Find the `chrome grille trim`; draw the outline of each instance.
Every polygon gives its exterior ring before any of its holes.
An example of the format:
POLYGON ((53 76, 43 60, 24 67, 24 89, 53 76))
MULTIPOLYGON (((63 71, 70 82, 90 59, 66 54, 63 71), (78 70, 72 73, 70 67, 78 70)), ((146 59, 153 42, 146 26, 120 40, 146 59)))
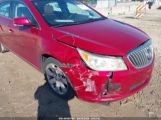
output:
POLYGON ((152 63, 154 55, 153 56, 153 52, 152 43, 150 39, 148 42, 146 42, 135 49, 129 52, 127 56, 128 59, 132 64, 135 68, 140 69, 148 66, 152 63))

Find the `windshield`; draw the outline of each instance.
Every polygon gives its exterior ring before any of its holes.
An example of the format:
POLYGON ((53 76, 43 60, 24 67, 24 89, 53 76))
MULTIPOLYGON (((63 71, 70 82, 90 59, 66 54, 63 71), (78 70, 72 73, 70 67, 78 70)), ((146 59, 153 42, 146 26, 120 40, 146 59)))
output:
POLYGON ((78 1, 74 0, 33 0, 32 2, 36 8, 40 13, 49 26, 53 26, 55 27, 71 25, 81 24, 89 22, 93 22, 93 21, 105 19, 106 18, 102 16, 97 13, 93 10, 88 7, 82 3, 78 1))

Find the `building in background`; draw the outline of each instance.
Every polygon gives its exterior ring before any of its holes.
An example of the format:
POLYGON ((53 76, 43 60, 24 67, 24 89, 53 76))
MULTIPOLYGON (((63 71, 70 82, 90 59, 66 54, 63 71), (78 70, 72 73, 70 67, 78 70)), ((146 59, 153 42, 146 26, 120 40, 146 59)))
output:
MULTIPOLYGON (((86 3, 92 7, 97 10, 104 15, 107 16, 110 14, 116 14, 114 13, 123 14, 127 14, 125 13, 131 14, 135 14, 137 6, 141 4, 146 5, 147 1, 148 0, 81 0, 86 3)), ((155 5, 157 8, 160 4, 161 6, 161 0, 154 0, 155 5)), ((154 8, 154 5, 153 6, 154 8)))
MULTIPOLYGON (((145 2, 149 0, 81 0, 89 4, 94 7, 101 6, 99 5, 103 6, 110 7, 108 8, 115 6, 119 3, 123 3, 134 2, 145 2)), ((154 0, 154 3, 159 4, 160 4, 161 0, 154 0)))

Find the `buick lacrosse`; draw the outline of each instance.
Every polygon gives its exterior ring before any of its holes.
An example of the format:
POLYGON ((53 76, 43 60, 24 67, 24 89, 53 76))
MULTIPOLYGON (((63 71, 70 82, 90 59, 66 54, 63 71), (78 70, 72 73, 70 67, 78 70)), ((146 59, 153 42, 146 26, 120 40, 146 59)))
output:
POLYGON ((11 51, 33 66, 44 74, 46 80, 53 91, 53 93, 64 99, 69 99, 75 96, 86 101, 97 102, 109 102, 125 98, 139 91, 149 83, 152 74, 154 63, 154 53, 151 38, 143 31, 131 25, 105 17, 95 10, 82 2, 74 0, 0 0, 0 52, 11 51))

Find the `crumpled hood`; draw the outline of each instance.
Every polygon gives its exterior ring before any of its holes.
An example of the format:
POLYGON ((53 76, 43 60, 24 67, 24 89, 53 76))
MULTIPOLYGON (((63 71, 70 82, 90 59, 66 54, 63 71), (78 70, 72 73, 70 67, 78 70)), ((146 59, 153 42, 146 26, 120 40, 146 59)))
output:
POLYGON ((94 22, 84 24, 68 26, 56 28, 57 29, 53 28, 53 37, 60 41, 78 48, 91 52, 99 54, 112 55, 116 55, 120 56, 125 55, 131 50, 135 48, 144 42, 149 39, 148 35, 146 34, 142 31, 130 25, 113 20, 109 19, 105 19, 107 20, 102 20, 94 22), (54 32, 58 32, 55 35, 54 32))

